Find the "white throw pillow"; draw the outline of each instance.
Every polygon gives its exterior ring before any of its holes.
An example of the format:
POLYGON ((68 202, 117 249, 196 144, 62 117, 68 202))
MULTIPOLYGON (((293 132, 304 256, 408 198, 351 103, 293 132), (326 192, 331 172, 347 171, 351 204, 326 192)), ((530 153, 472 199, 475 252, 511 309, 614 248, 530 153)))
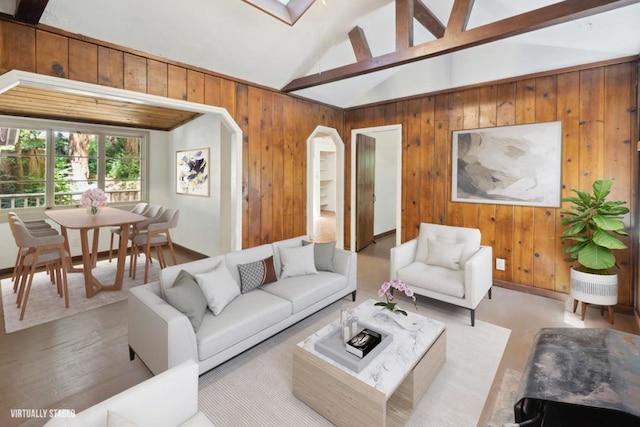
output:
POLYGON ((221 262, 212 270, 206 273, 194 274, 197 282, 204 294, 209 308, 216 316, 234 299, 240 295, 240 288, 229 272, 225 265, 221 262))
POLYGON ((306 246, 290 247, 279 247, 282 269, 280 278, 283 279, 289 277, 300 276, 304 275, 319 274, 315 266, 314 249, 314 244, 310 244, 306 246))
POLYGON ((454 270, 460 270, 460 261, 463 249, 464 249, 464 244, 460 243, 448 243, 442 242, 432 239, 427 239, 428 252, 425 263, 429 265, 434 265, 443 267, 454 270))

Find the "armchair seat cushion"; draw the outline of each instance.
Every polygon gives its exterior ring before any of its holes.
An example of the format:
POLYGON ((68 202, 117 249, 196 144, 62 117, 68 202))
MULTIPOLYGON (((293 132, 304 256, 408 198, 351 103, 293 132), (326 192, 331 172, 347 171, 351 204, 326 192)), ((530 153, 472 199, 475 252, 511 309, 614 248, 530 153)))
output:
POLYGON ((416 261, 397 271, 398 278, 411 286, 416 293, 421 294, 419 288, 459 298, 464 298, 465 294, 464 279, 464 270, 453 270, 443 267, 432 265, 428 265, 420 261, 416 261))

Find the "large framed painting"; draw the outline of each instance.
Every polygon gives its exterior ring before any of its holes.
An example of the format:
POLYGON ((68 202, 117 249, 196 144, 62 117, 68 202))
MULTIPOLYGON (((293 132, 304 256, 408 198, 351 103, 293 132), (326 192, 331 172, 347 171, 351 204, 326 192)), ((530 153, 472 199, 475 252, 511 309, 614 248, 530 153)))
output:
POLYGON ((176 151, 176 192, 180 194, 209 197, 209 173, 209 148, 199 148, 195 149, 176 151))
POLYGON ((453 131, 452 169, 452 201, 548 207, 559 207, 561 203, 561 180, 562 130, 561 121, 458 131, 453 131))

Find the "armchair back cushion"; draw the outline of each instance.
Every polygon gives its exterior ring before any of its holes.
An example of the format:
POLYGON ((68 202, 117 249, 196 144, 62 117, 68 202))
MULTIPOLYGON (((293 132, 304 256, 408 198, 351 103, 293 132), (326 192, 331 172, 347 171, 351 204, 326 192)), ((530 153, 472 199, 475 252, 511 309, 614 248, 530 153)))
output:
POLYGON ((431 264, 453 269, 458 269, 463 268, 467 260, 480 249, 481 232, 477 229, 426 223, 421 223, 417 245, 415 260, 427 264, 431 264))

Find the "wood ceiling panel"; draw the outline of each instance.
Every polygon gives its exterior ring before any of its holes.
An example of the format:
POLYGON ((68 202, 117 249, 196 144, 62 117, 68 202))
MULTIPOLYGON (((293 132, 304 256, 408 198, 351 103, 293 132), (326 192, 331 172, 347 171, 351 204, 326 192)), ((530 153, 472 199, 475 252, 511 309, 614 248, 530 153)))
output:
POLYGON ((198 117, 199 113, 131 102, 70 93, 46 89, 22 86, 17 86, 0 95, 0 114, 13 115, 91 123, 113 125, 160 130, 171 130, 198 117))

